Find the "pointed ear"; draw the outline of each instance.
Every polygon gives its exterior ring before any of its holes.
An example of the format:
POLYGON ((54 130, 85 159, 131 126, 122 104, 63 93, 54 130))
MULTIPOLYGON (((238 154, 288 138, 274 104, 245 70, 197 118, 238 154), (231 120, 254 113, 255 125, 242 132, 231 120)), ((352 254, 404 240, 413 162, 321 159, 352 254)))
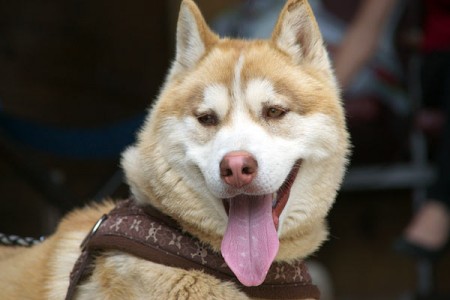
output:
POLYGON ((209 29, 200 11, 194 2, 190 0, 184 0, 181 4, 177 25, 176 40, 176 57, 173 68, 172 73, 176 73, 179 71, 188 70, 194 67, 211 46, 218 41, 218 37, 209 29))
POLYGON ((323 44, 322 37, 310 6, 306 0, 289 0, 282 10, 272 35, 272 40, 276 46, 291 56, 296 63, 307 62, 313 64, 321 69, 328 69, 330 66, 328 56, 323 44))

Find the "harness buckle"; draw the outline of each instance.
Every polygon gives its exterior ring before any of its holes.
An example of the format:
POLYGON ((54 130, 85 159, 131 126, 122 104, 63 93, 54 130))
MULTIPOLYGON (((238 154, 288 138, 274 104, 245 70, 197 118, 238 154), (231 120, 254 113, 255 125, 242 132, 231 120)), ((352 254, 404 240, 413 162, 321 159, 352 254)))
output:
POLYGON ((103 222, 109 217, 105 214, 103 214, 101 218, 96 222, 86 237, 85 237, 80 246, 81 250, 83 250, 84 251, 88 243, 98 230, 103 222))

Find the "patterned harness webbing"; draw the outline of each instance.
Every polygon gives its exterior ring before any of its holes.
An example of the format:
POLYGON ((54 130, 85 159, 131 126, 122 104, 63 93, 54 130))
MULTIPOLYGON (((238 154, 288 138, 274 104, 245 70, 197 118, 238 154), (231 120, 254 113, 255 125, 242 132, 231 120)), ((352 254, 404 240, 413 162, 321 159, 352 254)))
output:
POLYGON ((237 284, 239 288, 249 296, 264 299, 320 299, 320 293, 317 287, 313 285, 306 266, 301 260, 290 264, 282 262, 274 262, 271 267, 264 282, 260 286, 252 287, 243 286, 236 278, 219 253, 213 251, 196 238, 182 231, 178 224, 171 218, 162 214, 151 206, 138 207, 133 199, 128 199, 117 203, 116 207, 108 214, 103 216, 95 225, 81 245, 82 252, 70 276, 70 285, 66 296, 66 300, 72 299, 78 284, 92 274, 95 257, 99 252, 107 250, 119 250, 156 263, 188 270, 199 270, 223 280, 231 281, 237 284))

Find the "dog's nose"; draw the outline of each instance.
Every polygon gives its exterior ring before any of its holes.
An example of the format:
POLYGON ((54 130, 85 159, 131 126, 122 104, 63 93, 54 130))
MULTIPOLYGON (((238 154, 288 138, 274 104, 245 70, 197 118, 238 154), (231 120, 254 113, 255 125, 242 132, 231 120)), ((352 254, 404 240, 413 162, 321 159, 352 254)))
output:
POLYGON ((222 160, 220 164, 220 174, 223 181, 227 184, 232 186, 236 188, 240 188, 252 182, 255 177, 257 172, 258 166, 256 159, 249 153, 245 151, 234 151, 225 155, 222 160))

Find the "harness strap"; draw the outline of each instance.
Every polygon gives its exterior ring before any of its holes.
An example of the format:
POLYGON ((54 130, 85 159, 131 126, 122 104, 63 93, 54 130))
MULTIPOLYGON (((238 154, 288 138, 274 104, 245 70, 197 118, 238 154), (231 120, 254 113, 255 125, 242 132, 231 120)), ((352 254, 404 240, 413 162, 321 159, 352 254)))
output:
POLYGON ((176 222, 172 219, 149 206, 144 208, 137 206, 134 201, 130 199, 118 203, 116 207, 108 215, 104 215, 96 224, 91 232, 82 243, 82 253, 75 265, 70 277, 70 283, 66 300, 72 299, 78 284, 92 274, 93 269, 92 265, 96 255, 102 251, 109 250, 118 250, 160 264, 187 270, 200 270, 219 279, 236 283, 248 296, 266 299, 320 299, 320 293, 317 287, 313 285, 306 266, 303 262, 299 261, 291 264, 280 262, 274 262, 269 271, 265 281, 262 285, 254 287, 247 287, 240 284, 225 262, 221 255, 213 251, 197 239, 182 231, 176 222))

